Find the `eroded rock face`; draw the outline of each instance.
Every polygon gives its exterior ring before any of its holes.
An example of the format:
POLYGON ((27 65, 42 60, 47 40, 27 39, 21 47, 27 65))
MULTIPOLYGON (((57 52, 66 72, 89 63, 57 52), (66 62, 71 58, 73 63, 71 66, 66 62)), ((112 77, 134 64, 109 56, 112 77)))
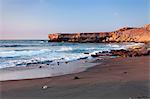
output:
POLYGON ((145 24, 143 28, 147 29, 145 30, 150 30, 150 24, 146 24, 146 26, 145 24))
POLYGON ((71 34, 71 33, 62 34, 56 33, 58 34, 49 34, 48 38, 49 36, 49 41, 52 42, 83 42, 81 43, 86 42, 94 42, 92 43, 97 42, 106 42, 106 38, 109 37, 110 34, 105 32, 100 32, 102 33, 75 33, 71 34))
POLYGON ((142 45, 138 45, 132 46, 126 49, 112 50, 109 52, 105 51, 96 53, 91 55, 93 57, 109 56, 113 56, 128 57, 133 57, 142 56, 146 56, 150 55, 150 51, 149 46, 148 44, 144 44, 142 45))
POLYGON ((48 35, 49 41, 54 41, 55 42, 56 41, 57 42, 59 35, 60 34, 50 34, 48 35))
POLYGON ((86 33, 72 33, 74 34, 68 33, 62 34, 58 33, 50 34, 48 35, 50 43, 51 42, 150 42, 150 24, 147 24, 140 28, 136 28, 128 27, 122 28, 112 32, 102 32, 86 33))
POLYGON ((109 39, 110 42, 149 42, 150 40, 150 31, 144 28, 132 28, 134 29, 129 29, 122 31, 117 31, 109 33, 111 34, 111 37, 109 39))

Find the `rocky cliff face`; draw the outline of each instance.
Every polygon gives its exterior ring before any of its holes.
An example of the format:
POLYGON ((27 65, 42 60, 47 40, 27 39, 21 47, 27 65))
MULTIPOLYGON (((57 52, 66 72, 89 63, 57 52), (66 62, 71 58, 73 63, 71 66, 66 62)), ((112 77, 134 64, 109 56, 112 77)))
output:
POLYGON ((145 27, 138 28, 134 28, 128 27, 122 28, 112 32, 103 32, 87 33, 76 33, 70 34, 72 33, 67 33, 63 34, 59 33, 50 34, 48 35, 50 43, 51 42, 150 42, 150 24, 146 25, 143 26, 145 27))

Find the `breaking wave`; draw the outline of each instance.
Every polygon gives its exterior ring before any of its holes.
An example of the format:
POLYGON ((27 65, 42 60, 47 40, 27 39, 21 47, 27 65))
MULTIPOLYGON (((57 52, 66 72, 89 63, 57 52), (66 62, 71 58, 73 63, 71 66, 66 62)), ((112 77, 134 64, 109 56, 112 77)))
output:
POLYGON ((89 55, 99 52, 104 51, 108 51, 116 49, 122 49, 127 48, 131 46, 136 45, 136 43, 118 44, 99 44, 79 43, 50 43, 43 41, 0 41, 0 68, 10 67, 17 66, 26 66, 30 64, 39 64, 55 62, 59 61, 60 62, 68 61, 72 61, 84 58, 91 58, 91 56, 89 55), (88 54, 83 54, 85 53, 90 53, 88 54))

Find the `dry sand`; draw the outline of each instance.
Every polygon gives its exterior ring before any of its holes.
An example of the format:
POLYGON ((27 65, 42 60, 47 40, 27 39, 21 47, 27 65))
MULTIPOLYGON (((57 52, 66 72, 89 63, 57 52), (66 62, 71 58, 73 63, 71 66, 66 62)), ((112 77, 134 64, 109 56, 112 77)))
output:
MULTIPOLYGON (((56 77, 39 79, 26 80, 1 82, 1 99, 149 99, 150 97, 150 93, 149 95, 150 89, 150 57, 148 56, 146 57, 139 57, 125 58, 121 58, 107 59, 103 60, 103 63, 91 68, 84 72, 56 77), (81 79, 74 79, 75 76, 77 76, 81 79), (46 89, 41 88, 44 86, 46 89)), ((100 60, 96 61, 97 62, 100 60)))

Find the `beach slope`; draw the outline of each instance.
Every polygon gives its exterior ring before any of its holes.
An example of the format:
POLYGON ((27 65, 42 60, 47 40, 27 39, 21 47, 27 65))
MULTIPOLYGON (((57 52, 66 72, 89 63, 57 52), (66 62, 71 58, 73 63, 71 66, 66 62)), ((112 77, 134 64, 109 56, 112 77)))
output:
MULTIPOLYGON (((1 99, 130 99, 141 98, 148 99, 150 98, 149 91, 150 93, 149 76, 149 70, 150 66, 149 62, 150 58, 149 56, 144 56, 140 57, 132 57, 120 58, 104 59, 102 64, 100 64, 92 68, 91 68, 84 72, 75 74, 72 74, 61 76, 49 78, 36 79, 32 80, 9 81, 1 82, 1 99), (76 79, 74 78, 76 75, 76 79)), ((94 62, 98 62, 103 60, 97 60, 94 62)))

